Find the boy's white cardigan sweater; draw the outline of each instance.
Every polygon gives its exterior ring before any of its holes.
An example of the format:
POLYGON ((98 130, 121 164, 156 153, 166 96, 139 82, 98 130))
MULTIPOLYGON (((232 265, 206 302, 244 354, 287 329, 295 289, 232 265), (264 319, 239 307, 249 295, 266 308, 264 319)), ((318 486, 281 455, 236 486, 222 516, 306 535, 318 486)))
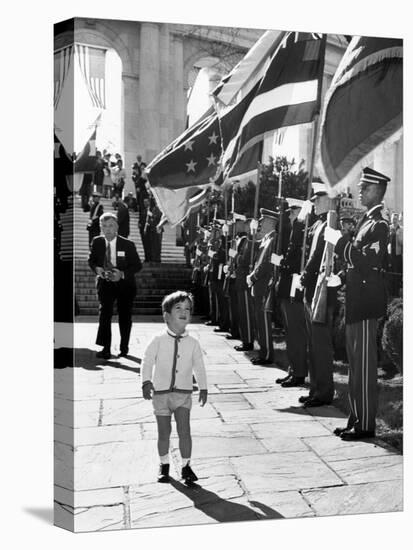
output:
POLYGON ((194 373, 200 389, 207 389, 207 379, 201 349, 198 340, 191 336, 185 331, 179 338, 168 328, 165 332, 154 337, 145 350, 142 365, 142 383, 152 381, 154 388, 154 393, 165 393, 171 391, 177 391, 191 393, 193 388, 192 374, 194 373))

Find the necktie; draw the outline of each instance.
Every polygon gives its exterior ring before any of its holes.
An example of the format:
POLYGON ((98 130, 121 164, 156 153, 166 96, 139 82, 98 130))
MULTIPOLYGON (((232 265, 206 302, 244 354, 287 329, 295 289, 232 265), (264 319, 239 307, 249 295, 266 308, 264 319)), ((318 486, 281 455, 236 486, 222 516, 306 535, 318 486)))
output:
POLYGON ((109 241, 107 244, 105 256, 104 267, 105 270, 109 270, 113 269, 113 265, 111 261, 111 249, 109 241))

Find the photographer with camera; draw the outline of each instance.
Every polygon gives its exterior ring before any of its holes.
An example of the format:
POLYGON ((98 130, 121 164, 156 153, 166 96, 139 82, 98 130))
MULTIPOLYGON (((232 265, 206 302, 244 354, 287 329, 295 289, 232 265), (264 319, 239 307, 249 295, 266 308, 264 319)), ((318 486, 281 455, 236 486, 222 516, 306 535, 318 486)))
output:
POLYGON ((130 333, 132 324, 132 308, 136 290, 135 274, 141 269, 142 265, 134 243, 129 240, 118 235, 118 225, 116 213, 109 212, 103 214, 100 218, 100 228, 103 235, 93 238, 89 260, 89 266, 97 276, 96 281, 97 292, 100 305, 99 310, 99 326, 96 340, 96 344, 104 347, 95 355, 99 358, 108 359, 112 356, 110 350, 111 344, 111 324, 114 302, 117 301, 118 318, 120 334, 120 352, 118 357, 123 357, 128 354, 130 333))

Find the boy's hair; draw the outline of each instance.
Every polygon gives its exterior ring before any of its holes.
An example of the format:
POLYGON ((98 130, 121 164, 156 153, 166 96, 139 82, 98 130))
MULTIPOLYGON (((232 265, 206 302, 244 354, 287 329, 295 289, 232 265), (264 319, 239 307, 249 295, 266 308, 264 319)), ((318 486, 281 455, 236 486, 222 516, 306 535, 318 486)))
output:
POLYGON ((182 302, 189 299, 191 310, 192 313, 193 305, 193 297, 191 293, 184 291, 176 291, 166 296, 165 296, 162 302, 162 313, 170 313, 174 305, 178 303, 182 302))

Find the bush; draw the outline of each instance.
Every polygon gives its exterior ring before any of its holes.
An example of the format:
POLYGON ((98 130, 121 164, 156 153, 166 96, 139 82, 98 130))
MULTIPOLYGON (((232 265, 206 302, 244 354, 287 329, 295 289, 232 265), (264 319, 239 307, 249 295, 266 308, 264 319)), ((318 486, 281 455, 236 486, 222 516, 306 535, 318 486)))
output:
POLYGON ((339 290, 337 298, 337 305, 334 316, 333 325, 333 335, 334 357, 335 360, 342 360, 347 361, 346 348, 346 341, 345 318, 345 294, 343 290, 339 290))
POLYGON ((403 303, 401 298, 394 298, 387 308, 387 317, 383 329, 381 341, 383 349, 387 356, 401 373, 403 372, 403 303))

